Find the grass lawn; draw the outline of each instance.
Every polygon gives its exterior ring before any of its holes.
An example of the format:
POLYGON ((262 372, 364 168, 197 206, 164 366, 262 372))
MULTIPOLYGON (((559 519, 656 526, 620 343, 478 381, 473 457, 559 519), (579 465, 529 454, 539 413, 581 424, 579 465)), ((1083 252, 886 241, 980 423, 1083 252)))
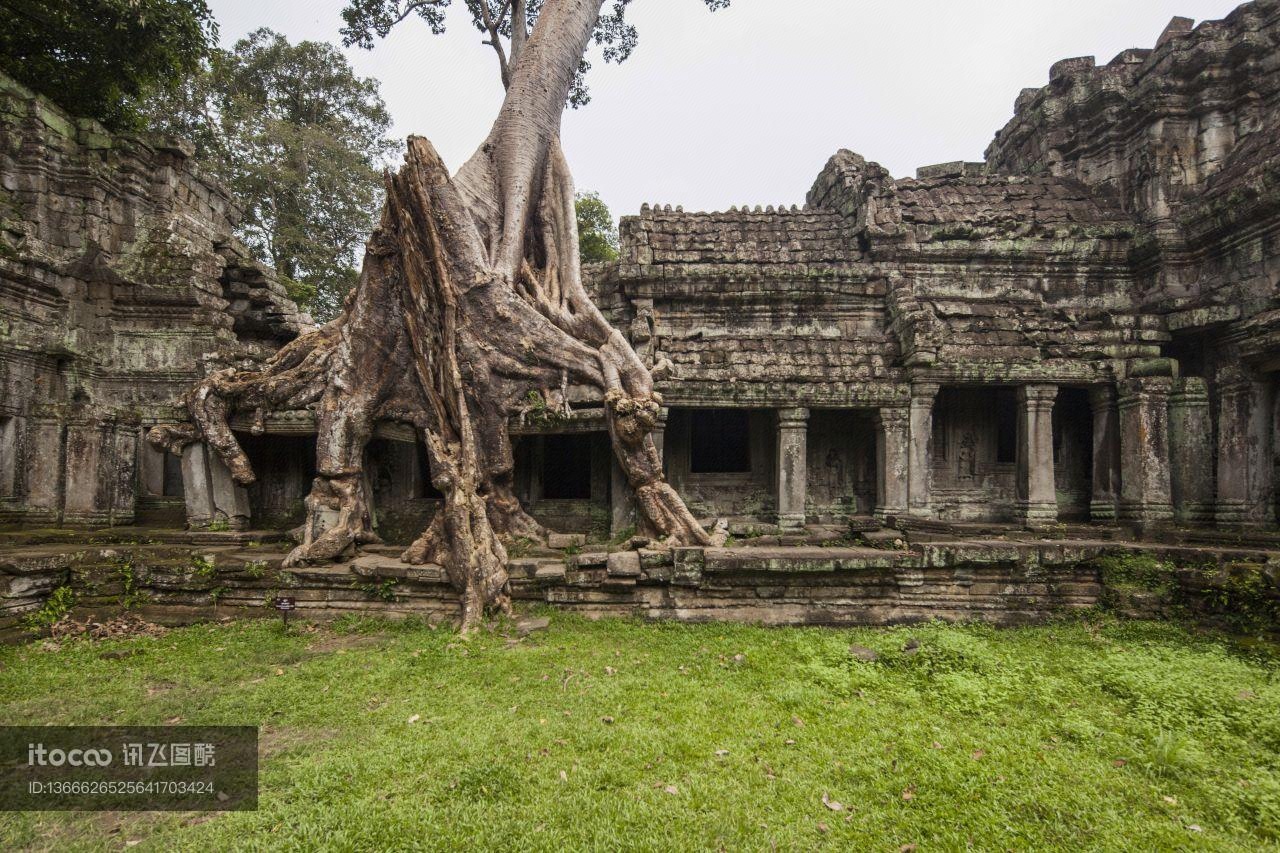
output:
POLYGON ((363 621, 283 632, 277 621, 190 627, 156 638, 0 648, 0 709, 10 724, 255 724, 262 727, 261 809, 242 813, 28 813, 0 815, 0 848, 213 849, 244 847, 358 849, 864 849, 868 850, 1041 849, 1280 849, 1280 660, 1273 647, 1242 648, 1168 624, 1074 621, 1017 630, 932 625, 888 630, 765 629, 739 626, 656 624, 551 614, 551 627, 517 642, 495 630, 462 643, 451 630, 363 621), (852 642, 880 652, 874 663, 850 656, 852 642))

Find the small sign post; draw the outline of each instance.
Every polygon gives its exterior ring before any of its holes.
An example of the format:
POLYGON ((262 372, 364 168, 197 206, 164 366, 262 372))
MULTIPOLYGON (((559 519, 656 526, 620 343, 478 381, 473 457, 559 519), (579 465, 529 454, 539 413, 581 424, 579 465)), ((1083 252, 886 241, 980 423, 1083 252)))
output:
POLYGON ((275 609, 281 612, 284 627, 287 631, 288 617, 289 613, 296 609, 296 603, 293 597, 276 596, 273 602, 275 609))

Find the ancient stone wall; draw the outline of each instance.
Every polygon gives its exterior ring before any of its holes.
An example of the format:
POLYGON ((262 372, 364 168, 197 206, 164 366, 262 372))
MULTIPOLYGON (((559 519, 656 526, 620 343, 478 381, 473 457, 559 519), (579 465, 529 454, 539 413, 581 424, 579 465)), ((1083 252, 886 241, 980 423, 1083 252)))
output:
POLYGON ((95 122, 73 117, 0 74, 0 427, 6 448, 0 458, 0 519, 30 523, 120 524, 133 522, 150 501, 158 509, 182 500, 181 479, 160 454, 140 443, 146 426, 180 416, 172 404, 203 372, 233 361, 266 356, 308 326, 270 270, 255 262, 231 234, 240 213, 226 192, 203 176, 183 142, 111 135, 95 122))

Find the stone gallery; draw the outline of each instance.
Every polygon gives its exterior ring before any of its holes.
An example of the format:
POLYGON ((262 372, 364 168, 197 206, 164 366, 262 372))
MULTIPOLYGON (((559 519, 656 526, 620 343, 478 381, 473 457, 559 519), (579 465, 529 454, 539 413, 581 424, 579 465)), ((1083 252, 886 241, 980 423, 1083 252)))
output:
MULTIPOLYGON (((596 305, 650 367, 664 406, 654 439, 668 480, 708 530, 720 519, 739 547, 663 549, 640 536, 633 488, 612 453, 603 401, 570 382, 510 415, 514 495, 567 553, 510 549, 516 597, 692 618, 708 612, 775 621, 877 621, 924 616, 1007 615, 1096 602, 1100 590, 1087 560, 1105 547, 1193 549, 1197 561, 1268 563, 1277 542, 1276 435, 1280 410, 1280 1, 1255 0, 1220 21, 1172 20, 1153 48, 1127 50, 1104 64, 1082 57, 1056 63, 1044 88, 1024 90, 981 161, 927 166, 903 180, 854 152, 838 151, 815 179, 804 207, 750 205, 712 214, 655 204, 621 220, 621 260, 585 270, 596 305)), ((316 415, 311 409, 234 415, 230 423, 257 476, 238 486, 219 454, 199 440, 172 454, 146 440, 150 429, 186 420, 180 397, 214 370, 259 364, 313 326, 234 237, 237 202, 205 177, 183 141, 113 136, 0 77, 0 516, 31 559, 8 559, 10 616, 35 605, 75 562, 32 532, 61 527, 134 527, 172 549, 211 548, 244 606, 258 604, 269 585, 235 573, 303 522, 316 471, 316 415)), ((349 578, 393 578, 404 609, 449 611, 440 574, 393 558, 422 532, 440 505, 420 438, 409 424, 378 422, 365 449, 364 479, 373 529, 392 548, 350 549, 337 565, 289 570, 317 610, 363 605, 349 578)), ((195 608, 212 586, 156 583, 155 602, 195 608)), ((154 571, 178 573, 168 550, 154 571)))

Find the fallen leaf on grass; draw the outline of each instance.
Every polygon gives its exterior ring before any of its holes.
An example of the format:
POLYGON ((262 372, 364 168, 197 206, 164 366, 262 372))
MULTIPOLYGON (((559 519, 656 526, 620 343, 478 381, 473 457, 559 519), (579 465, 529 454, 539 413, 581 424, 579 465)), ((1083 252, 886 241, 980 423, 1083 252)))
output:
POLYGON ((902 791, 901 796, 904 801, 910 801, 914 799, 915 793, 915 786, 910 786, 902 791))
POLYGON ((793 724, 798 727, 804 727, 805 725, 804 721, 798 716, 793 716, 792 719, 793 724))
POLYGON ((819 821, 817 824, 817 829, 821 832, 826 834, 829 830, 829 826, 824 822, 819 821))
POLYGON ((421 715, 417 714, 413 714, 408 718, 407 723, 411 724, 415 723, 421 719, 421 715))
POLYGON ((943 749, 943 745, 939 742, 935 740, 931 743, 931 748, 935 750, 939 750, 943 749))
POLYGON ((679 791, 678 787, 674 785, 668 785, 663 789, 666 794, 672 795, 677 795, 679 791))
POLYGON ((715 751, 715 755, 718 757, 722 757, 729 754, 729 750, 725 749, 720 749, 715 751))
POLYGON ((1176 805, 1177 801, 1176 797, 1166 795, 1162 797, 1162 798, 1165 803, 1172 805, 1176 805))
POLYGON ((601 722, 605 724, 611 724, 614 722, 614 718, 611 716, 605 716, 601 718, 601 722))
POLYGON ((971 758, 976 761, 982 759, 986 755, 985 750, 979 749, 971 753, 971 758))
POLYGON ((828 794, 824 792, 821 799, 824 806, 831 810, 836 812, 844 810, 844 805, 837 801, 830 799, 828 794))
POLYGON ((905 844, 901 845, 899 849, 899 853, 914 853, 918 849, 916 844, 913 843, 909 844, 905 844))
POLYGON ((1186 827, 1189 831, 1198 833, 1203 832, 1202 828, 1197 824, 1191 824, 1186 827))
POLYGON ((568 777, 567 776, 567 772, 562 769, 559 773, 559 777, 562 782, 566 782, 568 777))
POLYGON ((1118 768, 1126 766, 1128 762, 1124 759, 1117 759, 1112 762, 1113 766, 1118 768))

